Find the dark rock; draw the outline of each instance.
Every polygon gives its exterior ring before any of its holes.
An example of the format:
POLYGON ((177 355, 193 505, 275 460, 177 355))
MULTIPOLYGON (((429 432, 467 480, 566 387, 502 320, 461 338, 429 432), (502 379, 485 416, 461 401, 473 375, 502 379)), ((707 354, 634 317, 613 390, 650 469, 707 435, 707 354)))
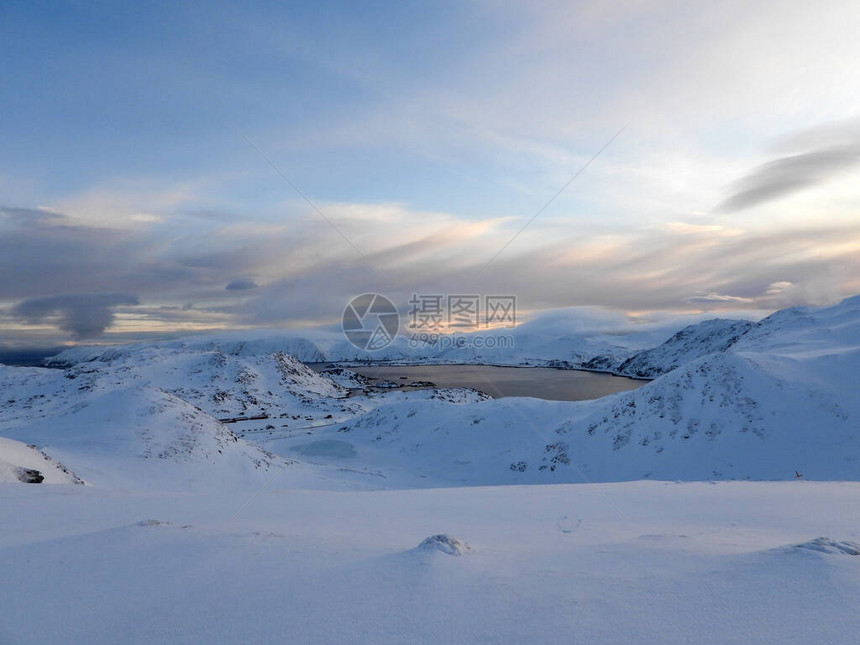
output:
POLYGON ((44 482, 44 477, 38 470, 25 468, 19 468, 16 475, 20 482, 31 484, 38 484, 44 482))

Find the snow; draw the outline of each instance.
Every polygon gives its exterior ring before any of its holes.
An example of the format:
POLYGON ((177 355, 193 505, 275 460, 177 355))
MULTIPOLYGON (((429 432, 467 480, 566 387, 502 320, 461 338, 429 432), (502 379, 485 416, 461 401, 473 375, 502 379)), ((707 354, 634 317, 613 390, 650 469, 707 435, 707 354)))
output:
POLYGON ((0 483, 20 482, 46 484, 77 484, 84 483, 77 476, 70 472, 66 468, 32 446, 0 436, 0 483))
POLYGON ((607 371, 620 375, 642 378, 655 378, 697 358, 726 350, 753 327, 753 323, 747 321, 712 319, 688 326, 674 334, 671 338, 657 347, 641 351, 623 359, 613 356, 598 356, 586 362, 582 367, 607 371))
POLYGON ((587 402, 546 402, 522 398, 489 400, 463 390, 367 392, 349 370, 319 375, 272 345, 268 354, 252 343, 175 342, 110 349, 61 371, 30 368, 0 368, 0 384, 15 395, 0 403, 0 429, 6 436, 39 446, 87 480, 109 485, 204 486, 212 463, 223 466, 222 481, 267 479, 269 471, 285 470, 291 485, 378 488, 565 483, 651 479, 793 479, 840 480, 856 478, 860 449, 857 433, 860 404, 854 385, 860 370, 860 306, 855 298, 825 310, 795 309, 780 312, 756 324, 734 321, 706 321, 679 331, 656 348, 635 354, 630 363, 651 374, 665 373, 639 389, 587 402), (147 458, 157 463, 158 477, 148 475, 147 458))
POLYGON ((379 643, 782 643, 854 643, 860 624, 854 600, 860 591, 860 558, 792 546, 827 535, 838 541, 856 542, 860 488, 854 483, 634 483, 601 485, 598 493, 588 485, 529 486, 362 492, 265 491, 240 513, 251 494, 124 493, 93 487, 47 487, 2 485, 3 507, 13 517, 28 517, 28 522, 4 524, 0 536, 0 642, 173 643, 356 642, 379 643), (442 532, 472 546, 461 558, 415 545, 442 532), (558 523, 570 517, 566 532, 558 523))
MULTIPOLYGON (((854 643, 860 624, 853 602, 860 590, 860 435, 860 297, 826 309, 795 308, 754 323, 713 320, 667 334, 650 347, 614 346, 617 355, 601 354, 656 376, 640 389, 590 401, 569 402, 522 398, 489 399, 469 389, 367 391, 361 379, 344 370, 318 374, 284 351, 282 339, 189 340, 67 353, 65 369, 0 367, 0 508, 7 521, 0 523, 0 643, 230 642, 507 643, 854 643), (43 484, 22 484, 21 469, 39 471, 43 484)), ((557 318, 543 328, 557 332, 557 318)))
POLYGON ((826 537, 820 537, 803 543, 791 546, 794 549, 807 549, 828 554, 840 554, 852 556, 856 556, 860 555, 860 544, 849 541, 839 541, 826 537))
POLYGON ((514 398, 477 402, 457 407, 418 397, 386 397, 376 408, 341 424, 335 432, 353 446, 363 464, 395 477, 394 466, 407 464, 405 471, 436 485, 531 483, 637 480, 792 479, 799 476, 819 480, 856 480, 860 461, 860 398, 855 387, 860 373, 860 310, 850 301, 829 309, 774 316, 728 342, 738 329, 732 322, 701 326, 695 334, 680 334, 650 353, 655 369, 665 366, 664 356, 680 356, 678 339, 696 338, 695 347, 707 349, 685 352, 691 359, 637 390, 582 403, 540 402, 514 398), (714 333, 713 343, 700 331, 709 329, 714 333))
POLYGON ((61 417, 36 420, 9 431, 8 436, 29 437, 64 463, 73 465, 74 472, 90 484, 123 487, 148 488, 165 486, 175 488, 210 487, 213 469, 222 485, 261 484, 270 469, 284 467, 283 460, 239 439, 223 425, 183 400, 162 391, 148 387, 112 391, 90 397, 73 407, 61 417))
POLYGON ((471 546, 452 536, 445 534, 437 534, 424 539, 416 548, 416 551, 423 552, 439 552, 450 556, 454 556, 458 557, 471 551, 471 546))
POLYGON ((269 472, 285 471, 284 480, 296 486, 383 488, 483 485, 575 483, 584 481, 752 479, 789 480, 799 476, 817 480, 856 480, 860 453, 860 401, 854 385, 860 371, 860 306, 855 298, 825 310, 791 309, 754 324, 711 320, 680 331, 656 348, 635 355, 638 368, 664 374, 639 389, 585 402, 547 402, 523 398, 490 400, 465 390, 367 392, 349 370, 318 374, 276 348, 269 354, 238 344, 229 349, 218 343, 176 342, 111 349, 62 371, 31 368, 0 368, 0 384, 10 395, 0 403, 0 433, 43 449, 86 480, 114 486, 204 487, 213 463, 224 469, 220 481, 268 480, 269 472))

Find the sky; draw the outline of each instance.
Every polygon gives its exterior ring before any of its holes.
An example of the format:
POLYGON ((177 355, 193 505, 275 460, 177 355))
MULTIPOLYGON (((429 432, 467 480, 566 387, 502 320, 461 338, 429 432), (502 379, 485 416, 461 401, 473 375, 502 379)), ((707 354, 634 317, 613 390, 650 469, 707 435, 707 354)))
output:
POLYGON ((665 2, 657 1, 489 2, 51 2, 4 0, 0 8, 0 325, 0 346, 101 342, 213 329, 282 328, 335 323, 352 295, 381 292, 403 308, 412 294, 515 294, 521 318, 564 307, 603 307, 641 319, 673 312, 765 312, 792 305, 824 305, 860 292, 860 7, 857 2, 665 2))

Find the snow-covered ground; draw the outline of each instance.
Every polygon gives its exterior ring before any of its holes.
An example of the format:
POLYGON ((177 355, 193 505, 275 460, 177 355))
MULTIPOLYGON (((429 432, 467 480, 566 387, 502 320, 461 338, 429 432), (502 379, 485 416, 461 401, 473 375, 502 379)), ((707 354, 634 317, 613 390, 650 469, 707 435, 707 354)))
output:
MULTIPOLYGON (((0 513, 0 643, 225 642, 361 642, 854 643, 860 623, 853 606, 860 584, 860 394, 860 300, 859 296, 827 309, 791 308, 753 324, 735 321, 704 322, 665 334, 651 346, 594 344, 590 354, 657 378, 636 390, 585 402, 493 399, 465 389, 371 392, 351 373, 316 374, 285 351, 283 337, 197 339, 119 348, 80 348, 64 354, 65 369, 0 367, 0 513)), ((542 347, 560 347, 559 336, 542 347)))
POLYGON ((0 643, 74 643, 554 643, 661 644, 718 643, 855 644, 860 627, 856 599, 860 593, 860 557, 848 555, 859 543, 860 486, 855 483, 637 483, 624 484, 496 487, 362 492, 266 490, 249 503, 253 493, 158 494, 87 487, 2 486, 4 518, 0 538, 0 643), (417 548, 428 537, 444 533, 466 545, 460 556, 446 553, 444 540, 417 548))

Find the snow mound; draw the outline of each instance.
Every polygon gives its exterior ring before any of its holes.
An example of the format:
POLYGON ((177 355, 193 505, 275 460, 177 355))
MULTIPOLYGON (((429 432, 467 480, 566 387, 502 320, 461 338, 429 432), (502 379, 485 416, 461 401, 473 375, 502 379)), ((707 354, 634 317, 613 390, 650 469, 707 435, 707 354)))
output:
MULTIPOLYGON (((138 522, 133 525, 139 527, 160 527, 158 526, 176 527, 176 525, 172 522, 164 520, 150 519, 146 519, 138 522)), ((178 528, 185 529, 191 528, 191 524, 179 525, 178 528)))
POLYGON ((0 483, 16 482, 37 484, 41 483, 58 484, 84 484, 82 480, 45 454, 34 447, 11 439, 0 437, 0 483))
POLYGON ((452 556, 461 556, 471 551, 471 546, 464 542, 454 537, 447 534, 438 534, 425 538, 416 549, 422 552, 440 552, 452 556))
POLYGON ((860 544, 849 541, 840 541, 827 537, 821 537, 802 543, 794 545, 790 548, 797 549, 810 550, 828 554, 839 554, 843 555, 856 556, 860 555, 860 544))
POLYGON ((447 403, 463 405, 492 399, 488 394, 471 388, 463 387, 461 388, 436 388, 429 391, 428 399, 443 401, 447 403))

